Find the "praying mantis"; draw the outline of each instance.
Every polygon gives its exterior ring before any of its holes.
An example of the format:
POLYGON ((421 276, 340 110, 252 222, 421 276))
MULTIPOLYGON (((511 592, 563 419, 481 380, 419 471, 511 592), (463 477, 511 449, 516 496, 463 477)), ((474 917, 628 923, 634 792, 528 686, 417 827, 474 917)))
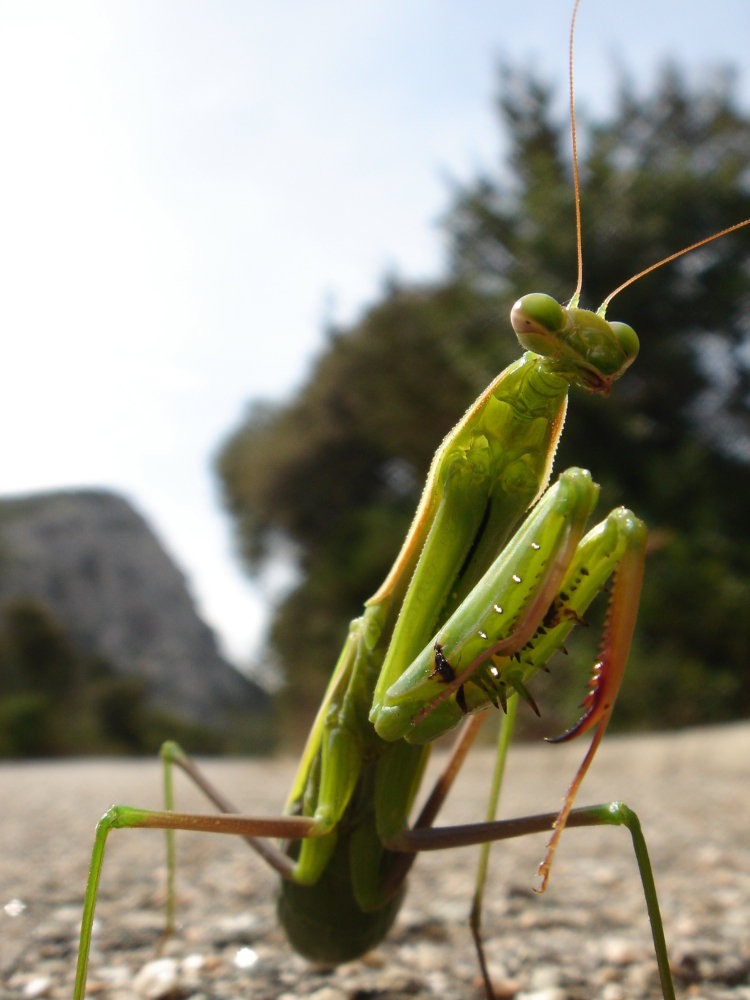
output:
MULTIPOLYGON (((412 526, 389 575, 352 624, 309 736, 283 815, 264 818, 240 815, 173 742, 163 746, 167 808, 162 811, 113 806, 98 824, 85 900, 74 997, 84 996, 94 910, 107 836, 113 828, 157 828, 167 830, 170 926, 173 921, 174 830, 240 834, 280 876, 279 916, 293 948, 315 961, 332 964, 354 959, 380 943, 397 916, 411 865, 419 851, 463 847, 548 830, 549 840, 539 871, 543 889, 549 877, 555 850, 565 826, 625 825, 631 833, 643 883, 663 995, 674 996, 658 903, 646 847, 636 815, 620 802, 575 809, 575 797, 607 728, 627 661, 644 569, 646 530, 635 514, 619 507, 587 532, 598 489, 585 469, 568 469, 548 488, 554 454, 563 425, 570 387, 606 395, 638 356, 638 338, 630 326, 605 319, 608 302, 624 287, 654 268, 634 276, 609 295, 596 313, 578 307, 582 282, 580 213, 577 206, 579 285, 566 307, 540 292, 521 297, 512 310, 511 323, 525 354, 492 382, 438 448, 412 526), (535 707, 527 682, 561 646, 609 580, 608 615, 582 718, 558 739, 562 741, 590 732, 592 739, 558 812, 510 820, 494 820, 500 784, 519 699, 535 707), (505 711, 487 820, 454 827, 434 827, 435 819, 490 708, 505 711), (453 752, 415 821, 409 822, 433 739, 461 726, 453 752), (182 768, 220 811, 216 814, 184 813, 174 810, 172 767, 182 768)), ((486 998, 494 996, 479 928, 481 874, 472 925, 486 998)), ((745 220, 658 263, 655 267, 749 222, 745 220)))

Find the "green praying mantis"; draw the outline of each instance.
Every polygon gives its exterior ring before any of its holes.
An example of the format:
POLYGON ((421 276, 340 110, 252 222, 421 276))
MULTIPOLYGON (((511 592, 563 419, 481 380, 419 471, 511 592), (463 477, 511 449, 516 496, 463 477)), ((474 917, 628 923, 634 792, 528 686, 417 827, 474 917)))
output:
POLYGON ((547 488, 571 386, 605 396, 638 356, 638 339, 631 326, 605 319, 607 305, 623 287, 676 257, 749 223, 748 219, 670 256, 623 283, 595 313, 579 307, 582 273, 575 123, 571 85, 579 283, 566 307, 541 292, 523 296, 513 307, 510 320, 524 354, 493 381, 437 449, 411 529, 385 581, 352 624, 307 741, 283 814, 266 818, 240 815, 174 742, 163 745, 166 808, 162 812, 114 805, 98 823, 84 905, 75 992, 76 1000, 84 997, 96 897, 108 833, 117 828, 159 828, 168 831, 168 925, 173 925, 174 830, 239 834, 280 876, 278 915, 293 948, 314 961, 332 965, 356 958, 378 944, 389 931, 404 897, 407 875, 419 851, 484 845, 471 924, 487 999, 494 997, 480 932, 481 898, 489 843, 545 830, 550 834, 539 872, 543 890, 564 827, 624 824, 631 833, 644 890, 663 996, 675 997, 653 876, 637 816, 620 801, 576 809, 575 796, 608 726, 627 661, 644 571, 646 528, 631 511, 619 507, 587 532, 598 489, 585 469, 567 469, 547 488), (535 707, 527 681, 545 665, 609 582, 608 611, 582 717, 559 741, 590 732, 592 739, 558 812, 510 820, 495 820, 500 784, 519 699, 535 707), (493 706, 505 712, 486 821, 436 828, 434 822, 487 713, 493 706), (443 771, 415 820, 410 820, 433 740, 460 725, 459 734, 443 771), (174 810, 173 766, 186 772, 219 810, 209 815, 174 810))

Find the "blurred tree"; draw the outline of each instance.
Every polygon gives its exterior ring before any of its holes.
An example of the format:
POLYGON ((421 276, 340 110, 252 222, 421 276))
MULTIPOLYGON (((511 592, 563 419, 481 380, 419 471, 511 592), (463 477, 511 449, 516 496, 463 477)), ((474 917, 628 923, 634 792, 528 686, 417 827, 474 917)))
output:
MULTIPOLYGON (((513 301, 526 291, 543 290, 565 301, 575 284, 572 182, 566 129, 552 121, 550 91, 531 78, 503 70, 499 112, 511 143, 510 174, 482 178, 457 193, 444 221, 452 250, 446 279, 424 288, 388 284, 381 299, 352 330, 331 330, 327 349, 298 396, 285 406, 254 405, 224 445, 217 461, 226 504, 235 519, 242 551, 251 572, 260 573, 283 545, 297 558, 299 581, 276 609, 269 640, 271 658, 285 669, 288 701, 311 712, 331 671, 350 619, 386 574, 410 521, 432 453, 443 435, 496 373, 519 354, 506 317, 513 301)), ((653 533, 638 639, 615 721, 633 727, 683 724, 736 717, 750 709, 750 623, 745 612, 750 599, 750 539, 746 509, 750 486, 750 289, 748 281, 749 230, 739 231, 664 268, 624 291, 608 314, 627 319, 641 334, 642 354, 609 399, 575 394, 555 466, 584 465, 602 485, 602 509, 624 502, 644 517, 653 533)), ((626 277, 700 238, 750 215, 750 122, 734 104, 730 76, 720 75, 691 92, 675 69, 665 71, 653 96, 641 99, 624 83, 612 119, 589 129, 580 128, 585 302, 597 304, 626 277)), ((568 723, 585 681, 580 673, 560 711, 568 723)))

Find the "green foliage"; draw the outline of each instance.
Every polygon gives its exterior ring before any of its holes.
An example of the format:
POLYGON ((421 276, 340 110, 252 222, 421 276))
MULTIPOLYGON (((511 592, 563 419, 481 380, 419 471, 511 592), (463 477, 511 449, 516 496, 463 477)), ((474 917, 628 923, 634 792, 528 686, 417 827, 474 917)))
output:
MULTIPOLYGON (((254 406, 224 446, 217 467, 249 570, 259 573, 284 546, 298 560, 299 582, 276 609, 270 637, 270 651, 286 672, 290 701, 311 711, 336 660, 348 621, 385 575, 406 531, 431 457, 442 436, 495 374, 519 353, 506 315, 519 294, 537 290, 568 298, 575 283, 573 194, 566 130, 551 118, 549 92, 533 80, 504 70, 499 114, 511 141, 510 176, 484 177, 458 193, 444 220, 452 251, 449 275, 429 288, 392 285, 353 329, 334 331, 305 388, 286 406, 254 406)), ((623 502, 646 520, 652 534, 638 639, 615 721, 636 728, 714 721, 746 715, 750 706, 750 585, 750 540, 746 510, 750 487, 750 422, 748 396, 750 298, 747 266, 750 232, 744 229, 637 281, 616 299, 608 315, 626 320, 641 334, 642 354, 609 399, 574 395, 555 467, 586 465, 602 485, 602 510, 623 502)), ((750 160, 750 123, 734 104, 728 77, 719 77, 692 93, 675 70, 667 70, 652 97, 639 98, 623 85, 614 115, 589 130, 579 126, 584 246, 584 301, 594 307, 620 282, 675 250, 750 215, 747 164, 750 160)), ((567 678, 579 702, 585 677, 567 678)))
POLYGON ((83 652, 73 641, 67 631, 42 602, 24 597, 4 606, 0 620, 0 757, 52 756, 82 754, 155 753, 166 738, 175 738, 195 752, 254 751, 271 748, 273 741, 273 722, 269 718, 267 734, 254 730, 250 747, 239 726, 220 733, 154 707, 148 697, 144 679, 117 674, 106 660, 83 652))

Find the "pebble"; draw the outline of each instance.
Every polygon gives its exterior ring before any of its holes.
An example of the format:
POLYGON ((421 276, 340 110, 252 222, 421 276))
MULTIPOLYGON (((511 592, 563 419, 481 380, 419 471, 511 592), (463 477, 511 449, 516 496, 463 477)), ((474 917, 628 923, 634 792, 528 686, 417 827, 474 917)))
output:
POLYGON ((133 982, 133 988, 136 993, 145 1000, 158 1000, 176 991, 179 979, 178 973, 179 967, 177 961, 172 958, 163 958, 148 962, 137 974, 133 982))
POLYGON ((552 987, 546 989, 530 992, 522 992, 517 994, 515 1000, 568 1000, 568 994, 566 990, 558 987, 552 987))
POLYGON ((538 963, 531 972, 529 985, 534 994, 540 994, 550 990, 556 989, 560 984, 560 970, 559 966, 550 964, 538 963))
POLYGON ((310 994, 309 1000, 347 1000, 345 993, 340 990, 327 987, 325 987, 310 994))
POLYGON ((28 1000, 35 1000, 46 995, 52 985, 52 980, 50 976, 41 975, 33 977, 27 981, 22 990, 23 997, 28 998, 28 1000))
POLYGON ((615 937, 607 937, 600 944, 600 948, 601 954, 605 961, 617 965, 629 965, 643 957, 642 950, 626 939, 615 937))

